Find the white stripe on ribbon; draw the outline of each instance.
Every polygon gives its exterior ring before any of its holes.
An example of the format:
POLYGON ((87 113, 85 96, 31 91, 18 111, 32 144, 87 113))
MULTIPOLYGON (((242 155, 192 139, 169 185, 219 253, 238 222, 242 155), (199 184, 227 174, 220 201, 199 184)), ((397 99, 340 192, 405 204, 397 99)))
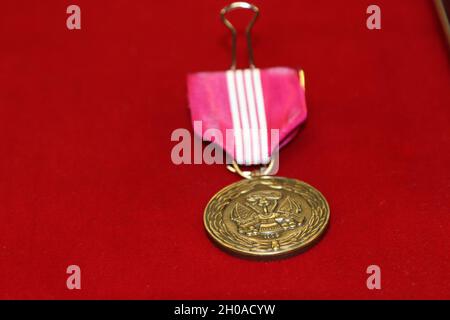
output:
POLYGON ((241 121, 243 132, 244 159, 244 163, 247 165, 252 165, 252 141, 250 133, 250 126, 247 105, 246 93, 245 91, 243 74, 242 70, 237 70, 235 73, 236 85, 239 107, 241 121))
POLYGON ((244 71, 245 93, 246 91, 247 102, 250 118, 251 133, 252 143, 252 152, 253 156, 252 161, 253 164, 257 164, 261 163, 261 154, 260 145, 259 128, 257 115, 256 102, 254 96, 253 87, 252 72, 249 68, 244 71))
POLYGON ((235 155, 237 163, 246 165, 257 164, 267 164, 269 161, 267 127, 266 116, 262 86, 260 73, 260 69, 247 69, 245 70, 230 70, 226 72, 229 99, 233 125, 235 141, 235 155))
POLYGON ((230 108, 232 119, 234 135, 234 141, 235 153, 236 161, 241 164, 244 159, 243 157, 242 134, 238 107, 237 94, 235 86, 234 71, 230 70, 226 72, 227 85, 229 98, 230 108))
POLYGON ((268 137, 266 116, 264 99, 263 94, 261 78, 260 71, 259 69, 253 69, 253 83, 255 92, 257 111, 259 123, 259 128, 261 143, 261 154, 262 164, 266 164, 270 161, 269 157, 268 144, 268 137))

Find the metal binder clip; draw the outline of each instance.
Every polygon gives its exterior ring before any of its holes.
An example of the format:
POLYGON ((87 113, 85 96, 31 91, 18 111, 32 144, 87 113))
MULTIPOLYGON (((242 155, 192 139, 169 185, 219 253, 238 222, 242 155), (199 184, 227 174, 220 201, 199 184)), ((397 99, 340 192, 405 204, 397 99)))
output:
POLYGON ((242 9, 253 10, 254 14, 250 22, 247 26, 245 30, 247 45, 249 64, 251 68, 255 68, 252 45, 251 40, 251 30, 253 26, 259 15, 259 9, 255 5, 245 2, 235 2, 223 8, 220 12, 221 19, 227 28, 229 28, 232 34, 232 60, 231 69, 234 70, 236 69, 236 52, 237 32, 235 27, 231 23, 225 16, 227 13, 237 9, 242 9))

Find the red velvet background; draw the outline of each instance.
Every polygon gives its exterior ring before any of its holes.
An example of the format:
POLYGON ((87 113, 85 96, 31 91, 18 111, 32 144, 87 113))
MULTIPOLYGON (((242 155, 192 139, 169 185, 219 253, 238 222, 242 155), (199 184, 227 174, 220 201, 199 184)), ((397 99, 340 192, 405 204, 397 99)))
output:
POLYGON ((450 112, 448 51, 431 1, 420 0, 282 1, 255 1, 262 11, 254 30, 255 61, 261 67, 284 65, 306 69, 309 122, 281 153, 280 175, 306 180, 323 192, 331 207, 331 226, 322 241, 308 252, 288 259, 269 262, 247 261, 229 255, 216 248, 206 236, 202 222, 203 209, 212 194, 238 179, 221 165, 174 165, 170 160, 172 130, 179 127, 190 128, 185 79, 187 72, 227 69, 230 61, 229 32, 218 20, 218 12, 226 1, 3 1, 0 16, 0 298, 140 298, 300 299, 359 298, 365 299, 408 298, 450 298, 450 213, 450 112), (82 31, 69 31, 66 27, 66 7, 75 2, 82 9, 82 31), (372 32, 366 28, 366 7, 375 2, 382 9, 382 30, 372 32), (366 289, 366 268, 375 263, 382 269, 382 291, 366 289), (74 263, 82 268, 82 290, 66 289, 66 267, 74 263))

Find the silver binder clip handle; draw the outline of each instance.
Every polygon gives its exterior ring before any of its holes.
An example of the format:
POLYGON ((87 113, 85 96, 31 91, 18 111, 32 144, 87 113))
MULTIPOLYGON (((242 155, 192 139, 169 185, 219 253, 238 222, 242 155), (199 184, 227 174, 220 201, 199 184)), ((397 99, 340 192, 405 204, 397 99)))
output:
POLYGON ((221 19, 227 28, 229 28, 232 34, 232 60, 231 69, 235 70, 237 65, 236 60, 236 51, 237 33, 236 29, 226 17, 225 17, 227 13, 232 11, 236 9, 245 9, 253 11, 254 15, 247 26, 245 30, 247 45, 249 64, 251 68, 255 68, 251 38, 251 30, 253 26, 259 15, 259 9, 255 5, 245 2, 235 2, 223 8, 220 12, 221 19))

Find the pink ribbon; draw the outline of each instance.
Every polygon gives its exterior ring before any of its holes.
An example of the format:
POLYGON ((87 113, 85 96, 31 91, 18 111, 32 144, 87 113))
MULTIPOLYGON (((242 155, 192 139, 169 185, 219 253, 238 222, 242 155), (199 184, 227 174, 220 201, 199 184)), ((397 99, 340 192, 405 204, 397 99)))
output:
POLYGON ((299 74, 297 70, 285 67, 276 67, 265 69, 259 69, 255 68, 217 72, 201 72, 188 75, 188 96, 192 122, 202 121, 201 132, 194 126, 195 134, 207 141, 211 139, 203 134, 209 129, 216 129, 222 131, 224 138, 226 130, 232 129, 231 141, 215 141, 224 150, 235 159, 238 164, 245 165, 252 165, 267 164, 274 150, 280 148, 293 138, 300 124, 306 120, 307 112, 304 87, 300 83, 299 74), (277 141, 271 141, 273 130, 278 130, 277 141))

